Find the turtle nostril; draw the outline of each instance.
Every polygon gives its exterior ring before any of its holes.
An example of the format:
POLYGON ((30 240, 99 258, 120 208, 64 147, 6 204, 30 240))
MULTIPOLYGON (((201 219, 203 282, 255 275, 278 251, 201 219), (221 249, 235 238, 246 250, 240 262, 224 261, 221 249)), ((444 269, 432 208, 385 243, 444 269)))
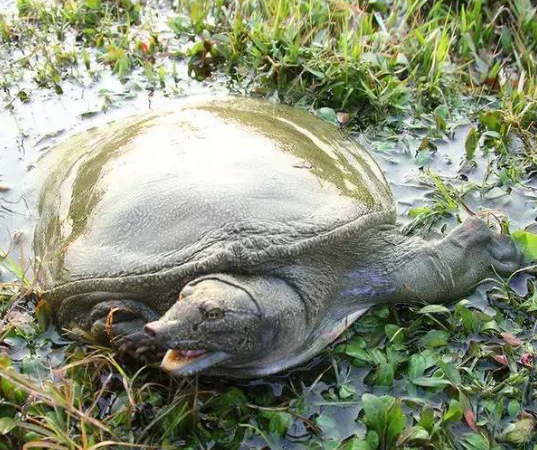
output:
POLYGON ((155 338, 157 334, 155 330, 151 325, 148 324, 144 326, 144 331, 146 334, 147 335, 152 338, 155 338))

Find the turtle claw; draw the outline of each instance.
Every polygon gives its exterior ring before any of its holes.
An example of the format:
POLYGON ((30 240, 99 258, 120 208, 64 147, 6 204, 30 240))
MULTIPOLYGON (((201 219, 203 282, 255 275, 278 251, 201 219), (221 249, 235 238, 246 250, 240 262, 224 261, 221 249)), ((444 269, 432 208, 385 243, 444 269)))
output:
POLYGON ((122 355, 130 354, 131 346, 132 348, 132 343, 127 341, 125 342, 123 342, 117 349, 120 355, 124 356, 122 355))
POLYGON ((144 320, 138 318, 113 322, 108 317, 97 320, 91 328, 91 333, 96 340, 110 344, 117 350, 120 357, 122 358, 126 356, 145 362, 155 359, 158 355, 158 351, 151 339, 143 330, 145 324, 144 320))
POLYGON ((135 352, 136 355, 139 356, 145 352, 146 352, 152 348, 149 346, 142 346, 138 348, 137 348, 135 352))

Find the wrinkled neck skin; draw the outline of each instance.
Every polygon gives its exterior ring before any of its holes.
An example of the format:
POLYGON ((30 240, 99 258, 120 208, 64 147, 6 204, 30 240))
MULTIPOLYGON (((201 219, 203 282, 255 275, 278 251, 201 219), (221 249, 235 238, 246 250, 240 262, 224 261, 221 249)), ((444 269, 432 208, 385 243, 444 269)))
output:
POLYGON ((235 378, 249 378, 269 375, 302 364, 318 354, 330 344, 373 305, 379 302, 393 290, 383 271, 381 260, 374 276, 368 260, 372 249, 354 245, 349 242, 344 242, 344 255, 342 259, 342 249, 331 245, 322 249, 316 248, 291 264, 280 267, 266 268, 277 280, 284 280, 287 287, 284 292, 280 289, 280 296, 285 295, 285 302, 275 297, 266 300, 266 289, 258 291, 257 299, 265 297, 263 303, 263 313, 266 318, 267 333, 274 333, 272 344, 265 350, 266 356, 240 365, 223 365, 212 368, 205 372, 208 375, 229 376, 235 378))
POLYGON ((235 378, 249 378, 269 375, 302 364, 317 355, 347 329, 351 324, 375 305, 389 302, 396 292, 397 281, 391 277, 390 272, 397 264, 391 260, 392 247, 398 248, 399 235, 394 226, 388 226, 371 232, 380 239, 367 238, 343 242, 338 246, 330 245, 322 249, 316 248, 292 264, 270 270, 272 274, 285 281, 289 289, 286 295, 286 302, 275 303, 271 300, 264 302, 263 306, 268 328, 273 327, 275 338, 271 347, 266 349, 266 357, 239 366, 215 367, 208 370, 207 375, 229 376, 235 378))

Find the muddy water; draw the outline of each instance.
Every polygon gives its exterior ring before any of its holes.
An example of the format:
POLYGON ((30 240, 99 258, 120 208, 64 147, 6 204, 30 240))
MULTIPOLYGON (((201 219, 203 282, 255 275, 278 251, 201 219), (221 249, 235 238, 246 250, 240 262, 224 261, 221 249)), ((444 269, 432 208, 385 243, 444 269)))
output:
POLYGON ((475 159, 476 164, 472 167, 465 161, 464 150, 464 141, 472 125, 468 123, 456 128, 451 138, 431 140, 438 150, 418 150, 422 140, 421 134, 404 136, 399 141, 390 146, 379 142, 375 137, 357 136, 362 139, 372 138, 370 145, 378 162, 386 174, 391 186, 397 203, 398 219, 401 224, 408 224, 411 220, 409 213, 412 208, 430 205, 434 189, 428 171, 444 178, 446 182, 457 188, 463 201, 471 212, 462 211, 460 218, 463 219, 472 213, 487 211, 508 217, 512 231, 534 224, 537 216, 537 182, 527 180, 519 185, 508 188, 503 186, 497 176, 491 169, 494 156, 477 152, 475 159))

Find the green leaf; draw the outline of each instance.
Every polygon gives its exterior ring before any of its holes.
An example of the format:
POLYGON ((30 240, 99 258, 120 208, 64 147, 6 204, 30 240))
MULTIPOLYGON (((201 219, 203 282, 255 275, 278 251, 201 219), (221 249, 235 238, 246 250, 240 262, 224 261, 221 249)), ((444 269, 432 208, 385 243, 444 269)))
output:
POLYGON ((329 437, 332 432, 336 429, 337 429, 337 425, 335 419, 330 415, 326 414, 322 414, 316 419, 316 423, 321 429, 322 430, 325 437, 329 437))
POLYGON ((395 372, 393 364, 384 360, 379 362, 380 363, 377 369, 377 376, 376 380, 375 385, 380 386, 385 386, 389 387, 393 385, 394 373, 395 372))
POLYGON ((435 118, 436 125, 439 130, 442 131, 446 130, 446 125, 447 127, 446 121, 443 117, 435 112, 434 118, 435 118))
POLYGON ((442 387, 453 384, 450 381, 443 378, 435 377, 419 377, 412 380, 414 384, 419 386, 426 387, 442 387))
POLYGON ((460 421, 463 415, 463 409, 461 404, 456 399, 450 400, 448 411, 444 414, 443 423, 456 422, 460 421))
POLYGON ((433 428, 434 424, 434 411, 433 407, 429 405, 425 405, 422 410, 418 424, 420 426, 427 430, 429 432, 431 432, 433 428))
POLYGON ((340 350, 347 355, 364 362, 369 363, 371 362, 371 358, 367 350, 361 348, 359 343, 354 342, 350 342, 350 343, 342 345, 343 346, 338 347, 338 351, 340 350))
POLYGON ((450 314, 450 310, 446 307, 442 305, 427 305, 419 310, 418 313, 423 314, 441 313, 445 313, 450 314))
POLYGON ((380 398, 374 395, 366 393, 362 397, 362 402, 365 413, 364 420, 368 426, 376 432, 380 436, 384 436, 387 424, 388 416, 387 408, 380 398))
POLYGON ((521 407, 519 402, 515 400, 511 400, 508 405, 508 413, 511 418, 515 418, 520 412, 521 411, 521 407))
POLYGON ((401 402, 398 398, 395 402, 389 412, 388 417, 387 437, 388 447, 390 448, 400 434, 406 427, 406 418, 402 411, 401 402))
POLYGON ((263 411, 262 416, 269 420, 269 430, 271 433, 275 433, 280 436, 283 436, 286 432, 288 428, 292 425, 293 421, 292 416, 288 413, 280 411, 263 411))
POLYGON ((423 207, 417 207, 411 208, 408 212, 409 217, 414 218, 422 214, 427 214, 432 212, 431 208, 427 206, 423 207))
POLYGON ((460 315, 465 332, 469 334, 473 332, 478 332, 482 325, 476 315, 474 311, 467 308, 463 302, 459 302, 455 309, 457 315, 460 315))
POLYGON ((39 328, 42 332, 46 331, 48 327, 51 322, 52 314, 51 309, 49 303, 44 300, 40 300, 37 305, 35 314, 38 322, 39 328))
POLYGON ((355 393, 356 395, 356 389, 351 385, 347 384, 340 386, 339 393, 339 397, 342 399, 346 399, 353 396, 355 393))
POLYGON ((484 113, 480 116, 480 122, 490 131, 494 131, 499 133, 501 130, 501 111, 497 110, 493 111, 489 111, 484 113))
POLYGON ((325 78, 325 74, 323 72, 310 68, 312 67, 304 66, 304 69, 309 72, 315 76, 320 79, 324 79, 325 78))
POLYGON ((87 7, 94 10, 98 10, 101 9, 101 0, 86 0, 86 2, 85 2, 87 7))
POLYGON ((413 354, 410 359, 410 362, 408 371, 408 375, 411 380, 415 379, 422 376, 427 369, 435 365, 437 359, 430 350, 426 350, 418 354, 413 354))
POLYGON ((449 337, 449 333, 443 330, 430 330, 426 335, 421 338, 421 343, 425 346, 430 348, 434 348, 439 347, 446 345, 447 341, 449 337))
POLYGON ((425 150, 437 151, 438 149, 436 145, 430 141, 429 137, 425 136, 422 140, 419 147, 418 148, 418 152, 424 151, 425 150))
POLYGON ((523 254, 526 259, 530 261, 537 260, 537 235, 532 233, 521 230, 517 230, 511 235, 515 241, 520 250, 523 254))
POLYGON ((447 379, 448 379, 454 384, 459 384, 459 386, 462 382, 460 374, 456 366, 450 363, 439 362, 439 366, 447 379))
POLYGON ((91 61, 89 52, 85 49, 84 49, 82 53, 82 56, 84 64, 87 70, 89 71, 91 67, 91 61))
POLYGON ((465 152, 466 158, 470 160, 474 158, 477 147, 478 146, 479 138, 475 127, 469 131, 469 132, 466 138, 465 143, 465 152))
POLYGON ((324 107, 317 110, 317 115, 326 121, 329 122, 336 124, 338 123, 337 118, 337 114, 332 108, 324 107))
POLYGON ((0 419, 0 435, 5 435, 11 431, 11 430, 17 426, 17 421, 16 421, 11 418, 7 417, 3 417, 1 418, 0 419))
POLYGON ((524 418, 515 423, 511 423, 505 428, 500 437, 500 440, 510 443, 515 444, 522 444, 530 441, 534 424, 533 420, 530 418, 524 418))
POLYGON ((376 450, 371 447, 367 441, 363 440, 363 438, 354 438, 354 439, 346 443, 342 446, 337 448, 339 449, 337 450, 376 450))
POLYGON ((400 436, 397 442, 397 448, 407 442, 423 442, 429 440, 429 433, 425 429, 420 426, 414 426, 404 431, 400 436))
POLYGON ((473 433, 464 435, 461 442, 463 446, 466 450, 490 450, 490 443, 487 438, 483 435, 478 433, 473 433))
POLYGON ((366 441, 367 443, 370 448, 375 450, 379 447, 380 441, 379 435, 373 430, 369 430, 366 435, 366 441))
POLYGON ((396 344, 403 344, 405 340, 406 336, 405 329, 394 324, 389 324, 385 326, 385 332, 391 343, 396 344))

